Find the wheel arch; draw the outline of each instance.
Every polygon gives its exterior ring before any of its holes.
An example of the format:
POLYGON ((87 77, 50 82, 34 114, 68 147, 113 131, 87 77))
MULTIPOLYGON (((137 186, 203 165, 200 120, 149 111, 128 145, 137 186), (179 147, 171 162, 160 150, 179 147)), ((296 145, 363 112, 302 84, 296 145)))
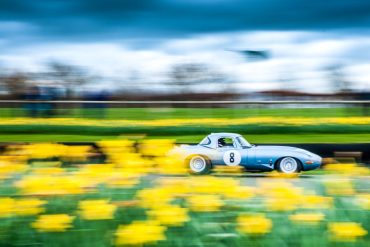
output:
POLYGON ((206 155, 204 154, 194 153, 192 154, 188 154, 190 155, 186 156, 185 161, 187 164, 190 160, 190 159, 194 157, 195 156, 199 156, 203 157, 206 161, 210 163, 211 167, 213 167, 212 160, 206 155))
POLYGON ((213 168, 212 163, 208 156, 201 154, 191 154, 193 155, 188 155, 185 160, 184 159, 185 164, 188 168, 189 173, 195 175, 201 175, 208 174, 210 173, 212 168, 213 168), (193 168, 191 164, 191 161, 194 157, 198 157, 203 159, 205 163, 203 168, 199 170, 196 169, 198 168, 193 168))
POLYGON ((290 157, 296 160, 300 171, 304 170, 303 169, 303 165, 302 161, 298 158, 294 156, 290 155, 284 155, 286 156, 282 156, 277 159, 276 160, 274 164, 273 169, 275 170, 279 167, 277 167, 279 163, 283 158, 290 157))

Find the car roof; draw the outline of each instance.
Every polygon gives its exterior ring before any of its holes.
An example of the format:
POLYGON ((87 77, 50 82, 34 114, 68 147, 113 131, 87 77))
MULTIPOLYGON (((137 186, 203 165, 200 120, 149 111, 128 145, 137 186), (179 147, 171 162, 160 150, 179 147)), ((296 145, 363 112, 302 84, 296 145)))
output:
POLYGON ((228 137, 238 137, 242 135, 235 133, 221 132, 219 133, 211 133, 209 136, 215 137, 213 136, 228 137))

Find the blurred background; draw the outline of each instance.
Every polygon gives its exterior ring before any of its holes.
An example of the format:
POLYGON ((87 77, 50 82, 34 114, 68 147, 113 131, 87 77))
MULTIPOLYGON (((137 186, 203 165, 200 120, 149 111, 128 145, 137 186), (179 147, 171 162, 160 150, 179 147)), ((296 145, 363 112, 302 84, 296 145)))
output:
POLYGON ((289 0, 130 0, 0 0, 0 246, 172 246, 370 246, 370 192, 370 0, 303 1, 289 0), (167 155, 177 144, 196 144, 211 132, 233 132, 242 134, 250 143, 260 145, 273 144, 304 148, 323 157, 323 166, 317 170, 285 176, 274 171, 268 174, 245 173, 242 167, 215 166, 209 176, 190 176, 187 162, 167 155))
POLYGON ((0 63, 1 73, 0 94, 2 99, 46 98, 51 99, 116 99, 139 100, 157 99, 176 100, 244 99, 253 100, 280 99, 368 99, 370 70, 369 56, 370 36, 368 29, 370 23, 368 14, 369 4, 365 1, 306 2, 299 4, 291 0, 278 1, 274 0, 252 1, 233 0, 229 1, 190 0, 186 1, 151 0, 123 1, 112 0, 72 1, 51 0, 46 2, 18 1, 2 0, 0 20, 0 63))
MULTIPOLYGON (((0 0, 0 117, 8 119, 0 130, 4 141, 41 141, 96 140, 86 128, 74 132, 69 128, 50 129, 39 119, 15 124, 16 118, 64 118, 148 121, 158 119, 181 119, 226 118, 233 124, 233 119, 267 117, 327 117, 340 118, 369 116, 370 84, 370 34, 368 30, 370 19, 368 12, 370 5, 365 1, 305 2, 265 0, 261 1, 221 0, 174 1, 158 0, 119 1, 115 0, 69 1, 53 0, 42 2, 0 0)), ((366 121, 351 119, 362 126, 324 129, 300 128, 296 123, 289 137, 283 136, 281 130, 267 128, 263 131, 245 128, 233 129, 244 134, 251 134, 252 142, 268 142, 269 137, 260 138, 252 134, 271 134, 271 142, 324 142, 369 142, 369 132, 366 121)), ((145 129, 119 129, 93 132, 97 136, 116 136, 120 134, 135 134, 178 137, 185 141, 197 141, 214 128, 204 127, 198 131, 161 131, 155 134, 145 129)), ((262 122, 255 118, 254 124, 262 122)), ((324 124, 329 122, 322 118, 324 124)))

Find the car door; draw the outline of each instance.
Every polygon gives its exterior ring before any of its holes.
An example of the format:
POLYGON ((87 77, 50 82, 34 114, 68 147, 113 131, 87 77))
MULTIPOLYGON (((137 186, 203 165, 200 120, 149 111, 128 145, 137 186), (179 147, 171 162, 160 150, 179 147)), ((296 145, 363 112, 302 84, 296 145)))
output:
POLYGON ((218 156, 217 161, 217 163, 223 165, 232 166, 245 165, 247 160, 247 151, 241 148, 241 147, 235 138, 226 138, 224 139, 229 139, 226 143, 226 145, 221 147, 217 147, 218 156))

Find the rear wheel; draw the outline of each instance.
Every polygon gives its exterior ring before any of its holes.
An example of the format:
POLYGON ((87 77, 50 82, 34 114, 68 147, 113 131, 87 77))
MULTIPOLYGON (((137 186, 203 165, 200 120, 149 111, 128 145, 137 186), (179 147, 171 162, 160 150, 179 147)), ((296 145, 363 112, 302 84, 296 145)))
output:
POLYGON ((187 159, 188 165, 191 173, 194 174, 205 174, 209 173, 211 168, 211 164, 209 160, 203 156, 199 155, 194 155, 187 159))
POLYGON ((300 172, 300 164, 295 158, 291 157, 283 157, 278 163, 277 168, 279 172, 287 174, 297 173, 300 172))

